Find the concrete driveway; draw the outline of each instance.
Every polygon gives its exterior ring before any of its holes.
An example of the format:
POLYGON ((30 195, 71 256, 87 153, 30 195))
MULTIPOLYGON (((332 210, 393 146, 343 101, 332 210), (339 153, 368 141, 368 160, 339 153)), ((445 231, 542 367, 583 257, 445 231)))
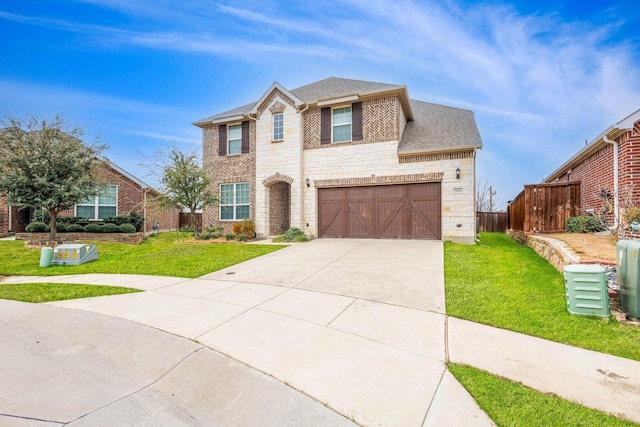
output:
MULTIPOLYGON (((427 241, 352 240, 319 239, 306 244, 296 245, 193 280, 129 275, 90 275, 58 277, 55 281, 129 286, 148 290, 142 293, 58 302, 49 305, 77 309, 126 319, 192 340, 233 359, 229 364, 239 371, 237 360, 278 380, 277 385, 287 385, 300 392, 297 409, 319 402, 332 410, 342 423, 351 420, 362 425, 404 426, 485 425, 492 424, 467 393, 446 370, 444 281, 442 242, 427 241)), ((336 425, 337 420, 317 408, 304 415, 307 409, 284 411, 270 401, 265 401, 282 415, 277 422, 261 425, 282 425, 282 420, 309 425, 336 425)), ((120 362, 130 367, 132 359, 143 372, 147 369, 147 360, 164 350, 158 348, 149 354, 125 356, 120 362)), ((201 416, 206 412, 196 396, 182 402, 182 410, 201 416)), ((214 385, 199 380, 200 398, 206 400, 214 385)), ((154 402, 161 406, 171 404, 161 393, 154 402)), ((228 418, 221 425, 252 425, 228 418)), ((229 404, 250 397, 240 394, 230 399, 229 404)), ((192 388, 190 381, 175 389, 192 388)), ((194 415, 193 423, 186 419, 185 424, 198 424, 194 415)), ((112 334, 106 329, 105 340, 112 334)))

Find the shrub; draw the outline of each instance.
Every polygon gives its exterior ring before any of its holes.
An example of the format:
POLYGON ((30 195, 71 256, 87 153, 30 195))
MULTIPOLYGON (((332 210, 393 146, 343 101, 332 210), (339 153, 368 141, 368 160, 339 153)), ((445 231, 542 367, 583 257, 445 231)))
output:
POLYGON ((237 236, 237 240, 241 242, 246 242, 248 240, 246 235, 242 234, 237 236))
POLYGON ((234 234, 230 233, 229 233, 225 235, 225 237, 227 241, 234 240, 236 236, 234 234))
MULTIPOLYGON (((58 224, 56 221, 56 228, 57 232, 65 232, 66 230, 66 225, 64 224, 58 224)), ((49 224, 47 224, 44 231, 46 232, 50 232, 51 230, 51 225, 49 224)))
POLYGON ((85 231, 83 226, 78 224, 71 224, 66 227, 66 231, 69 232, 83 232, 85 231))
POLYGON ((129 223, 125 223, 118 226, 118 228, 120 233, 135 233, 136 231, 136 229, 134 225, 129 223))
POLYGON ((566 225, 567 232, 574 233, 590 233, 594 232, 603 231, 604 228, 599 218, 592 216, 580 216, 578 217, 570 217, 567 221, 567 227, 566 225))
POLYGON ((221 237, 223 234, 223 227, 214 227, 210 226, 201 234, 200 234, 199 238, 203 240, 215 239, 221 237))
POLYGON ((132 224, 136 229, 136 231, 141 231, 144 223, 144 219, 143 216, 136 212, 130 212, 127 218, 128 218, 128 223, 132 224))
POLYGON ((99 224, 95 223, 91 223, 84 226, 84 231, 88 233, 101 233, 103 232, 103 228, 104 227, 99 224))
POLYGON ((87 219, 83 217, 76 217, 78 216, 70 217, 62 216, 57 218, 57 223, 72 224, 76 224, 80 222, 84 222, 88 223, 87 219))
POLYGON ((51 223, 50 222, 50 214, 48 210, 44 209, 35 209, 33 213, 32 221, 35 222, 41 222, 47 224, 51 223))
POLYGON ((117 226, 119 226, 123 224, 128 223, 128 217, 122 216, 111 216, 113 217, 108 217, 104 219, 105 224, 114 224, 117 226))
POLYGON ((283 235, 273 238, 273 242, 306 242, 309 240, 299 228, 292 227, 287 230, 283 235))
POLYGON ((255 237, 255 224, 252 220, 244 219, 242 222, 234 223, 232 227, 233 233, 237 236, 244 236, 248 239, 251 239, 255 237))
POLYGON ((119 233, 120 231, 118 225, 117 225, 113 223, 107 223, 102 226, 102 232, 107 233, 119 233))
POLYGON ((37 221, 36 222, 32 222, 28 224, 25 228, 25 231, 29 233, 45 232, 45 229, 47 225, 43 222, 37 221))

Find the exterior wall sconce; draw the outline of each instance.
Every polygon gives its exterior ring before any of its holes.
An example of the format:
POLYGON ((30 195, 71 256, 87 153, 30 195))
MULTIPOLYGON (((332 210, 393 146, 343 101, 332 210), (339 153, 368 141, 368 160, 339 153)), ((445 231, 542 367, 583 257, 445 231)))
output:
POLYGON ((307 187, 310 187, 310 181, 308 177, 307 177, 305 181, 307 187))
POLYGON ((455 170, 456 175, 456 179, 460 179, 461 175, 461 171, 459 167, 455 170))

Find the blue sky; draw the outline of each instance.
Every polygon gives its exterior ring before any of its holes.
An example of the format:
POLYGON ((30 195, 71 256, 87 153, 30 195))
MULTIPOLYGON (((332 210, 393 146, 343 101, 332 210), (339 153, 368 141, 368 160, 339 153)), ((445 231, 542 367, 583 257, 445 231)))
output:
POLYGON ((524 184, 537 183, 612 124, 640 108, 640 9, 635 1, 592 2, 528 1, 521 2, 374 0, 317 1, 57 0, 22 0, 0 3, 0 115, 52 115, 60 112, 87 131, 90 142, 97 136, 110 147, 106 155, 117 164, 151 184, 156 182, 139 165, 158 147, 175 146, 189 152, 200 148, 201 132, 190 122, 257 100, 275 80, 290 89, 332 76, 407 85, 411 98, 474 110, 484 145, 478 156, 478 178, 494 186, 501 205, 518 194, 524 184))

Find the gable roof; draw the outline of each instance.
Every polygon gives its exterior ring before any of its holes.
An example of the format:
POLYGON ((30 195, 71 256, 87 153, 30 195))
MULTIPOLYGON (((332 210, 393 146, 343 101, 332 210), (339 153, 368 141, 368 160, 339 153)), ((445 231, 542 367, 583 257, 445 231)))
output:
POLYGON ((579 151, 548 176, 543 182, 551 182, 558 179, 567 170, 574 167, 587 158, 598 151, 607 144, 605 137, 610 140, 614 140, 634 128, 634 124, 640 120, 640 110, 636 111, 620 121, 612 125, 606 130, 586 145, 579 151))
POLYGON ((242 116, 247 116, 255 112, 260 105, 269 95, 276 88, 292 98, 297 103, 313 105, 328 103, 333 100, 338 101, 344 98, 351 97, 355 100, 372 95, 376 95, 388 92, 399 92, 406 116, 409 120, 413 117, 407 91, 405 86, 349 79, 331 77, 326 79, 290 90, 285 89, 279 82, 274 82, 258 101, 239 107, 193 122, 193 125, 201 127, 216 123, 234 120, 241 120, 242 116))
POLYGON ((466 149, 482 149, 482 141, 472 111, 415 100, 410 100, 415 120, 407 122, 404 132, 398 147, 398 155, 406 155, 466 149))

